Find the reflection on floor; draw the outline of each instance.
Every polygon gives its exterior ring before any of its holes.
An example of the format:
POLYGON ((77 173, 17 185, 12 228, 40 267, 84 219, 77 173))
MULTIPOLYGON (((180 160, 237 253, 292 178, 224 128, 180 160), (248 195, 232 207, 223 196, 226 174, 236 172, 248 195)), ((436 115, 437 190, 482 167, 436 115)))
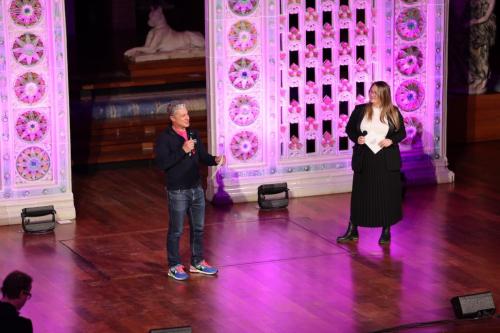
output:
MULTIPOLYGON (((334 239, 344 231, 349 213, 350 194, 292 199, 286 210, 259 211, 256 203, 238 204, 228 207, 207 206, 205 245, 206 259, 221 269, 217 277, 192 276, 187 282, 178 282, 167 278, 165 247, 167 212, 161 174, 151 165, 136 165, 125 168, 105 168, 74 174, 74 191, 78 218, 76 224, 58 225, 53 235, 23 235, 20 226, 0 227, 0 273, 2 277, 14 268, 26 271, 34 277, 33 296, 21 313, 33 319, 36 333, 105 332, 147 332, 151 328, 192 326, 194 332, 368 332, 406 324, 454 318, 449 300, 454 296, 488 290, 492 291, 497 304, 500 297, 500 245, 499 170, 500 141, 459 147, 450 150, 451 169, 456 173, 456 184, 408 188, 404 205, 404 220, 392 229, 393 240, 390 246, 380 247, 377 243, 380 229, 361 229, 359 243, 339 246, 334 239)), ((446 323, 408 332, 492 332, 500 330, 499 318, 481 321, 446 323)), ((186 229, 181 247, 184 263, 189 265, 188 230, 186 229)))

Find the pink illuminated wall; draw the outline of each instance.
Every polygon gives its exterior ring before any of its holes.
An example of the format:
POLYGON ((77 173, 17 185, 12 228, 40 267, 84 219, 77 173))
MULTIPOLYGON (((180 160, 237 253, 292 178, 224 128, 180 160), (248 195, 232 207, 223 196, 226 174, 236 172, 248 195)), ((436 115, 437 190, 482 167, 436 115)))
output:
POLYGON ((2 210, 0 218, 0 224, 19 223, 20 208, 45 205, 55 205, 60 218, 74 218, 74 211, 71 184, 69 145, 67 73, 65 35, 64 4, 63 0, 18 0, 16 1, 0 1, 1 10, 0 23, 0 110, 1 114, 0 171, 0 197, 2 210))
POLYGON ((221 186, 237 201, 253 200, 259 184, 286 181, 295 196, 350 191, 352 173, 350 167, 352 144, 346 136, 345 127, 354 105, 365 102, 371 81, 386 80, 393 89, 393 98, 404 115, 408 136, 401 144, 407 177, 413 182, 450 182, 454 175, 446 168, 443 92, 445 63, 447 2, 437 0, 397 0, 393 1, 331 0, 217 0, 206 2, 209 58, 209 74, 211 142, 217 153, 224 153, 228 158, 228 167, 219 171, 222 182, 216 183, 209 177, 209 196, 221 186))

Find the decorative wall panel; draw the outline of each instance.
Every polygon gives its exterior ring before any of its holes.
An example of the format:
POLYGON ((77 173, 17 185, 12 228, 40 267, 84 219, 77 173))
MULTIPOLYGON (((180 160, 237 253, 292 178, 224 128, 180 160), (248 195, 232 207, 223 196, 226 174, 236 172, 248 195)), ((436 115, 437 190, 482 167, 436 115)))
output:
POLYGON ((453 174, 447 170, 443 139, 445 110, 443 103, 443 55, 446 45, 445 21, 447 14, 446 2, 437 0, 335 0, 240 0, 218 0, 206 3, 208 47, 211 144, 214 153, 228 156, 228 166, 217 171, 220 177, 209 177, 209 198, 222 187, 236 201, 255 200, 257 185, 287 181, 294 196, 350 191, 352 172, 350 166, 352 143, 348 140, 345 129, 350 114, 356 105, 368 101, 368 91, 373 80, 385 80, 391 85, 394 101, 403 113, 409 136, 401 143, 408 180, 416 182, 447 182, 453 180, 453 174))
POLYGON ((0 2, 1 9, 0 26, 0 85, 1 115, 2 120, 0 149, 1 163, 1 178, 0 188, 1 206, 0 224, 20 223, 21 208, 46 205, 54 205, 60 218, 75 218, 71 187, 67 74, 65 35, 64 2, 60 0, 5 0, 0 2))

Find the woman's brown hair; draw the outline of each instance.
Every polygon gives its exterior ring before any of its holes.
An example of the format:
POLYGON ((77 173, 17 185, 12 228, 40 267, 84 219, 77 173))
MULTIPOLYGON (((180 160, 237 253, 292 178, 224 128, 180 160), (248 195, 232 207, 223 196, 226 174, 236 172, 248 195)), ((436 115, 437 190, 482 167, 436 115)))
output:
MULTIPOLYGON (((382 110, 380 116, 380 121, 384 123, 387 118, 395 127, 397 131, 400 127, 400 124, 398 112, 396 106, 393 105, 391 98, 391 93, 389 85, 383 81, 376 81, 371 85, 370 90, 374 87, 376 87, 376 93, 379 98, 381 102, 381 106, 382 110)), ((373 115, 373 107, 372 103, 368 103, 366 107, 366 115, 368 120, 371 120, 373 115)))

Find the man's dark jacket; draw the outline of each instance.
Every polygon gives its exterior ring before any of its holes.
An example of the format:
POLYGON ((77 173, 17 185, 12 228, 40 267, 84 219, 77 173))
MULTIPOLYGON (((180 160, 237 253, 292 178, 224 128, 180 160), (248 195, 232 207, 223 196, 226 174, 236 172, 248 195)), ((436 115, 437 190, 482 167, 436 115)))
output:
POLYGON ((185 139, 174 131, 171 125, 159 136, 156 142, 155 149, 155 160, 160 169, 164 170, 166 177, 166 184, 167 190, 189 189, 194 188, 200 185, 199 162, 211 166, 216 165, 215 156, 208 154, 200 138, 198 131, 191 129, 187 129, 188 138, 196 139, 195 148, 193 152, 187 153, 182 149, 185 139))
POLYGON ((32 323, 30 319, 20 316, 17 310, 12 304, 0 301, 0 332, 5 333, 32 333, 33 331, 32 323))

